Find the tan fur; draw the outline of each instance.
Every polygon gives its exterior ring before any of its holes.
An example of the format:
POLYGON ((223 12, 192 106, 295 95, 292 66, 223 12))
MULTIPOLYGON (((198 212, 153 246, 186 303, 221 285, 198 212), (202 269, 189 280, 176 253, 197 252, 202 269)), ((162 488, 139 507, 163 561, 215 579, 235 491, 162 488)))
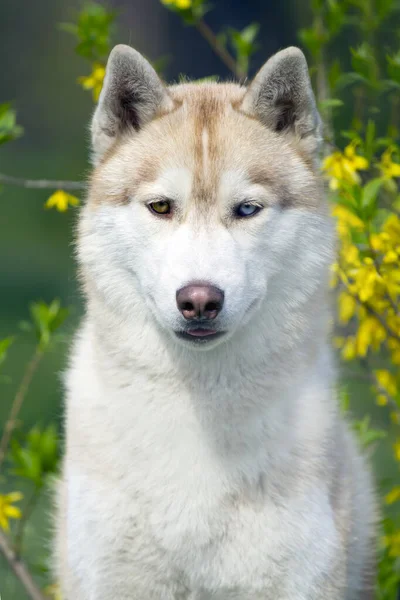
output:
POLYGON ((306 153, 300 149, 296 137, 288 134, 282 145, 282 136, 268 130, 254 116, 245 114, 238 108, 246 91, 244 87, 234 84, 208 84, 187 84, 171 88, 170 93, 177 108, 151 122, 137 137, 132 132, 117 140, 94 172, 91 182, 89 201, 96 206, 99 202, 116 203, 128 202, 143 183, 154 181, 162 168, 169 164, 184 164, 193 174, 193 201, 199 206, 214 206, 216 201, 215 193, 221 175, 227 168, 244 170, 252 183, 271 186, 275 190, 277 201, 284 206, 311 208, 318 209, 321 199, 321 180, 319 174, 313 170, 311 161, 305 159, 306 153), (119 160, 122 152, 130 168, 125 188, 114 191, 108 185, 107 166, 119 160), (293 163, 293 171, 301 168, 309 173, 303 194, 298 193, 298 184, 291 186, 291 182, 286 180, 287 167, 283 160, 293 163), (208 140, 208 169, 205 177, 202 136, 206 129, 208 140), (240 140, 239 148, 236 140, 240 140))

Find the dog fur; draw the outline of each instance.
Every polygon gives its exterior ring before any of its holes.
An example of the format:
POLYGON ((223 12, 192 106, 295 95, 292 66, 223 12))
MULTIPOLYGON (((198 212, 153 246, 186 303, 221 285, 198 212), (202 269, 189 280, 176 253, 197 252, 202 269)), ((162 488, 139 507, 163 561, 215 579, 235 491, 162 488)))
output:
POLYGON ((166 88, 144 58, 130 47, 118 46, 110 54, 104 86, 92 122, 94 168, 79 225, 78 257, 88 307, 73 347, 66 382, 66 450, 58 497, 56 561, 65 600, 373 600, 376 508, 370 471, 338 407, 335 391, 335 371, 329 346, 330 304, 328 289, 329 266, 333 256, 334 236, 318 168, 321 127, 303 53, 292 47, 272 56, 248 87, 232 83, 186 83, 166 88), (199 344, 175 336, 187 326, 176 305, 176 291, 192 282, 208 282, 224 291, 225 303, 214 324, 224 336, 199 344), (149 203, 170 200, 173 213, 164 217, 151 214, 149 203), (242 203, 257 205, 257 215, 239 219, 233 208, 242 203))

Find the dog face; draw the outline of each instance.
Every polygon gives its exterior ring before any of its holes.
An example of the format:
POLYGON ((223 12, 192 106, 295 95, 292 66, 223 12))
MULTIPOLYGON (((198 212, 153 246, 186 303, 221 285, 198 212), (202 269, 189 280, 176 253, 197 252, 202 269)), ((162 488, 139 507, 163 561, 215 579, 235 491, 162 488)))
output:
POLYGON ((105 83, 92 124, 94 158, 97 164, 91 180, 89 199, 82 218, 80 240, 80 258, 84 271, 108 305, 127 321, 135 319, 135 313, 146 311, 178 342, 193 348, 210 348, 240 330, 270 302, 292 305, 306 301, 319 286, 330 257, 330 227, 321 198, 322 192, 315 159, 319 138, 319 124, 304 57, 297 48, 283 51, 268 61, 248 89, 234 84, 194 83, 165 88, 147 62, 132 49, 122 46, 115 49, 110 56, 105 83))

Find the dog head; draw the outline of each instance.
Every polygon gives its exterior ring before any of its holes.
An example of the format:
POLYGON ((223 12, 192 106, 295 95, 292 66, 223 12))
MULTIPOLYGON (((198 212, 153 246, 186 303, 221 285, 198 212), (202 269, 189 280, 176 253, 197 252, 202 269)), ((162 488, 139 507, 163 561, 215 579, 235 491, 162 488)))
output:
POLYGON ((331 253, 330 230, 318 168, 318 151, 321 135, 321 128, 304 56, 298 48, 289 48, 273 56, 263 67, 249 86, 214 83, 186 83, 166 88, 147 60, 128 46, 117 46, 110 54, 104 84, 92 123, 92 146, 95 168, 91 179, 88 202, 83 212, 80 231, 80 258, 85 277, 91 281, 93 290, 125 321, 134 321, 137 313, 145 311, 178 342, 193 348, 210 348, 231 336, 256 317, 265 318, 263 307, 295 307, 306 302, 322 284, 331 253))

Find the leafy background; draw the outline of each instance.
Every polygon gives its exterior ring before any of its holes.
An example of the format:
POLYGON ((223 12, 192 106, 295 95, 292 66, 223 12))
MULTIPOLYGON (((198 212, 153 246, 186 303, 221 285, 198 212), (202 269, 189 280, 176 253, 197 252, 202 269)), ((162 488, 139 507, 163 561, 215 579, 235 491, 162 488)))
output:
MULTIPOLYGON (((76 50, 76 41, 63 23, 75 22, 85 5, 82 1, 43 0, 39 3, 17 0, 12 3, 0 3, 0 42, 5 66, 0 83, 0 103, 10 101, 17 110, 18 122, 24 127, 24 135, 11 143, 0 146, 0 172, 19 177, 82 180, 88 172, 88 140, 87 127, 93 108, 93 98, 76 83, 78 78, 90 74, 91 66, 76 50)), ((0 243, 0 340, 11 335, 16 336, 2 370, 8 377, 0 383, 0 432, 4 426, 21 378, 21 370, 34 353, 36 341, 32 332, 20 327, 20 323, 30 319, 29 307, 35 299, 50 303, 55 297, 72 309, 62 329, 62 335, 41 361, 22 408, 16 442, 34 445, 38 441, 34 429, 27 441, 22 435, 36 426, 48 433, 49 444, 57 431, 62 435, 62 372, 67 363, 68 344, 82 312, 82 303, 75 276, 73 233, 77 212, 69 209, 65 214, 42 208, 51 192, 3 185, 1 190, 0 243), (54 422, 56 429, 44 429, 54 422)), ((183 24, 180 9, 169 11, 157 0, 133 0, 128 2, 110 1, 107 6, 117 11, 114 41, 131 44, 159 66, 168 81, 178 80, 182 73, 195 79, 211 75, 232 79, 232 75, 198 32, 183 24)), ((218 0, 206 19, 212 30, 225 32, 220 39, 241 46, 241 59, 237 67, 253 75, 269 55, 283 47, 301 42, 310 50, 321 41, 318 18, 318 2, 249 0, 245 3, 233 0, 218 0), (250 57, 246 57, 245 39, 237 33, 252 23, 259 23, 260 33, 254 43, 257 27, 247 31, 250 57)), ((348 403, 360 429, 374 440, 372 459, 382 493, 389 491, 388 482, 400 480, 392 450, 396 430, 389 413, 378 406, 370 385, 357 364, 351 377, 348 370, 341 369, 343 403, 348 403), (388 443, 378 443, 380 429, 388 432, 388 443)), ((41 588, 53 582, 46 566, 51 525, 51 494, 49 485, 30 509, 31 515, 25 526, 24 556, 41 588)), ((24 600, 28 598, 21 584, 11 572, 0 552, 0 593, 3 600, 24 600)), ((329 48, 331 62, 337 57, 345 71, 351 68, 350 46, 355 46, 363 40, 351 38, 348 30, 332 41, 329 48)), ((341 131, 352 120, 355 98, 350 89, 343 88, 344 105, 336 112, 335 102, 326 103, 326 111, 335 111, 334 128, 341 131)), ((0 495, 18 488, 29 501, 32 483, 8 475, 0 481, 0 495)), ((393 21, 381 23, 374 44, 381 44, 396 26, 400 32, 400 22, 393 21)), ((362 54, 356 58, 370 82, 375 76, 362 54)), ((389 515, 398 516, 397 504, 387 509, 389 515)), ((395 599, 395 584, 389 593, 381 598, 395 599)), ((14 450, 14 463, 18 463, 18 446, 14 450)), ((379 3, 370 2, 375 15, 379 3)), ((335 11, 329 11, 330 19, 335 18, 335 11)), ((378 112, 374 117, 378 123, 381 116, 378 112)), ((393 560, 388 567, 394 573, 393 560)), ((382 111, 387 110, 382 100, 382 111)))

